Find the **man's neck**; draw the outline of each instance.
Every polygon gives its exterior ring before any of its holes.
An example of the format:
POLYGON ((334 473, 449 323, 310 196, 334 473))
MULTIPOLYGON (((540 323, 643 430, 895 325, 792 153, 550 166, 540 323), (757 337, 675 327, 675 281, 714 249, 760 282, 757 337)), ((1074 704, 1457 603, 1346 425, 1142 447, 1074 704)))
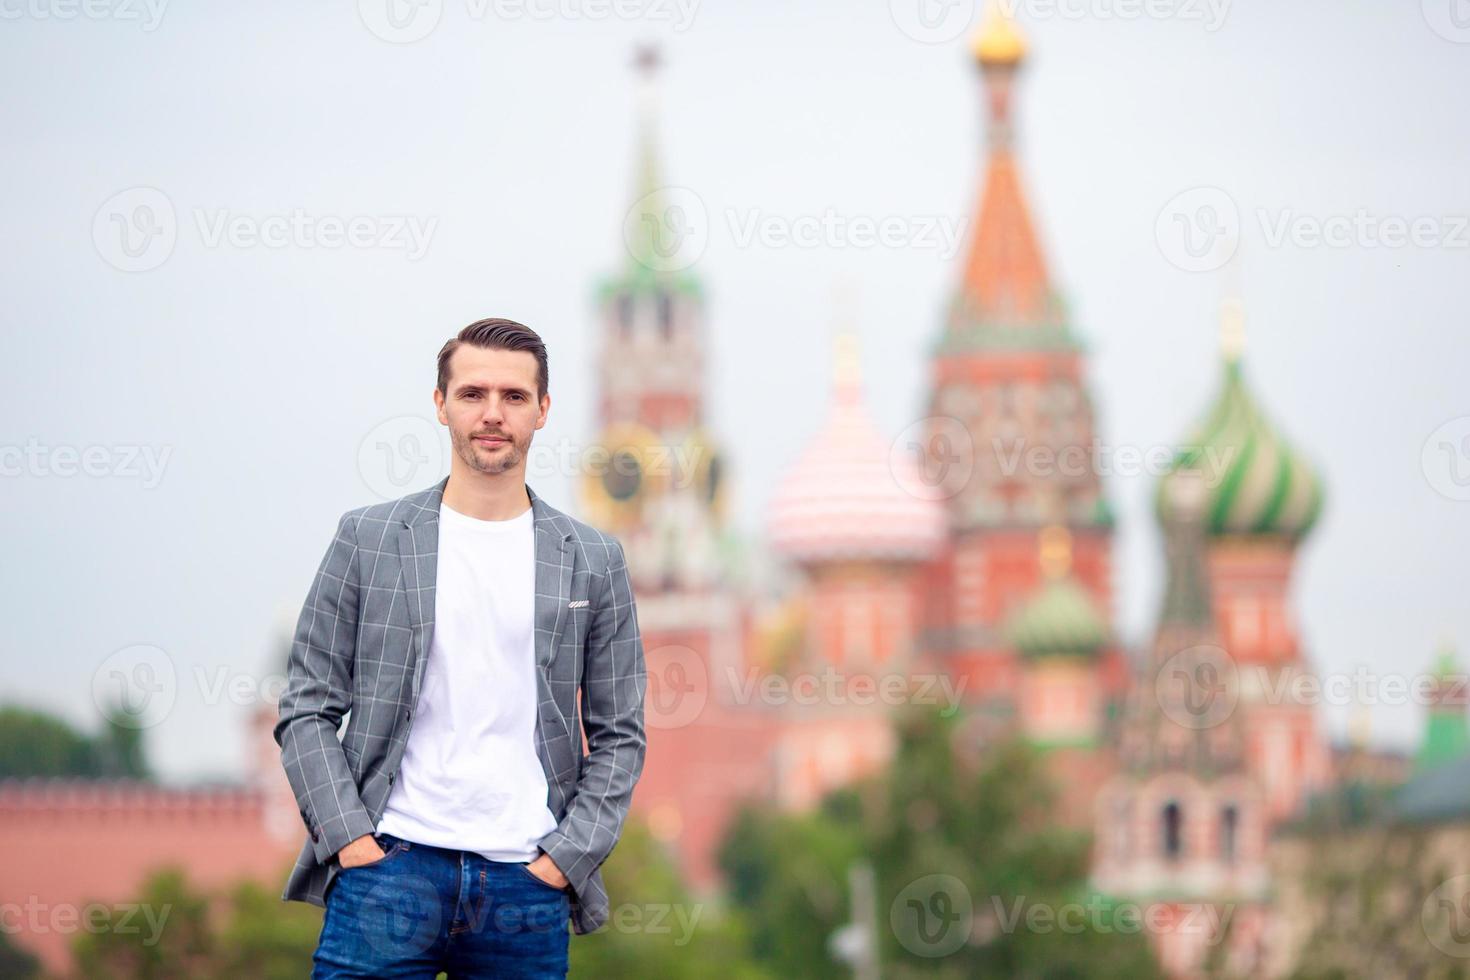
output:
POLYGON ((443 494, 443 503, 455 511, 475 519, 491 521, 510 520, 523 514, 531 506, 524 480, 524 471, 519 469, 495 475, 475 473, 465 474, 452 469, 443 494))

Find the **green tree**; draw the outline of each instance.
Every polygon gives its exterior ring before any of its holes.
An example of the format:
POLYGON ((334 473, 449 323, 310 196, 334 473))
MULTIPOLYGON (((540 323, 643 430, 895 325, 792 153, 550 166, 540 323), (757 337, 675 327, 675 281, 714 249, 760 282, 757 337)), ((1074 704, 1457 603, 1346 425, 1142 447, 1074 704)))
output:
POLYGON ((0 976, 14 980, 33 980, 40 975, 40 966, 37 958, 14 944, 7 932, 0 930, 0 976))
POLYGON ((851 916, 847 871, 859 859, 873 868, 876 888, 874 922, 883 977, 1126 977, 1137 980, 1159 975, 1145 938, 1127 926, 1106 901, 1086 890, 1089 835, 1055 827, 1052 795, 1038 752, 1017 741, 983 748, 965 744, 960 719, 917 707, 896 717, 897 750, 889 766, 875 777, 832 795, 812 814, 792 815, 761 808, 748 808, 735 822, 720 853, 734 902, 751 918, 752 954, 780 975, 847 976, 851 971, 828 952, 828 937, 851 916), (1071 913, 1064 927, 1057 917, 1071 913))
POLYGON ((570 977, 687 979, 722 976, 731 980, 767 980, 768 976, 751 962, 741 920, 707 901, 694 898, 684 886, 672 860, 642 821, 630 816, 618 844, 602 868, 611 903, 609 923, 595 933, 570 939, 570 977))
POLYGON ((48 713, 15 705, 0 707, 0 778, 51 777, 105 778, 116 777, 147 779, 152 777, 144 756, 141 729, 129 720, 122 708, 110 709, 100 732, 95 738, 83 734, 64 721, 48 713))

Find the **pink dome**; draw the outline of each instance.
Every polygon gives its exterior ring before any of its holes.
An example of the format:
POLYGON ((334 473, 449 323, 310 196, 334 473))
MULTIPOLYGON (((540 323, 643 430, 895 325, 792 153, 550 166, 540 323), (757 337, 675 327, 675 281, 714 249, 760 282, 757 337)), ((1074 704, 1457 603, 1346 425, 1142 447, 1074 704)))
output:
POLYGON ((846 332, 838 335, 833 404, 824 427, 780 483, 771 503, 768 526, 771 544, 783 557, 806 563, 848 559, 924 560, 934 553, 947 533, 943 505, 931 498, 918 495, 925 489, 917 463, 907 454, 897 451, 873 423, 863 407, 855 336, 846 332))

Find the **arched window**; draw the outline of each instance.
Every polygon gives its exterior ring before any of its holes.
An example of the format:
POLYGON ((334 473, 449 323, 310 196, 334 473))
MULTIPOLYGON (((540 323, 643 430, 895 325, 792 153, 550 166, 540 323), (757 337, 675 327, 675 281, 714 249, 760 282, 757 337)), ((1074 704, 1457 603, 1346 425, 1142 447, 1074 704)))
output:
POLYGON ((634 304, 632 295, 625 292, 617 297, 617 318, 620 336, 624 341, 631 338, 633 324, 634 304))
POLYGON ((671 339, 673 330, 673 308, 671 295, 664 293, 659 293, 657 301, 657 315, 661 339, 665 341, 671 339))
POLYGON ((1164 806, 1161 812, 1161 822, 1163 854, 1167 860, 1177 860, 1183 855, 1182 821, 1182 810, 1177 802, 1171 801, 1164 806))
POLYGON ((1228 804, 1222 807, 1220 825, 1220 847, 1222 859, 1227 863, 1235 863, 1237 850, 1237 836, 1239 820, 1239 810, 1234 804, 1228 804))

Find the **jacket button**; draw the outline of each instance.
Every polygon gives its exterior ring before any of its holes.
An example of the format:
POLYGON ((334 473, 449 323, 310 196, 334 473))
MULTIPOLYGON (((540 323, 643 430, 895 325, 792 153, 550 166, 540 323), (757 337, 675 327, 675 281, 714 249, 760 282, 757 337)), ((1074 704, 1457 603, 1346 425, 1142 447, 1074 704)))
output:
POLYGON ((388 781, 391 785, 395 782, 396 773, 390 773, 388 777, 388 781))

